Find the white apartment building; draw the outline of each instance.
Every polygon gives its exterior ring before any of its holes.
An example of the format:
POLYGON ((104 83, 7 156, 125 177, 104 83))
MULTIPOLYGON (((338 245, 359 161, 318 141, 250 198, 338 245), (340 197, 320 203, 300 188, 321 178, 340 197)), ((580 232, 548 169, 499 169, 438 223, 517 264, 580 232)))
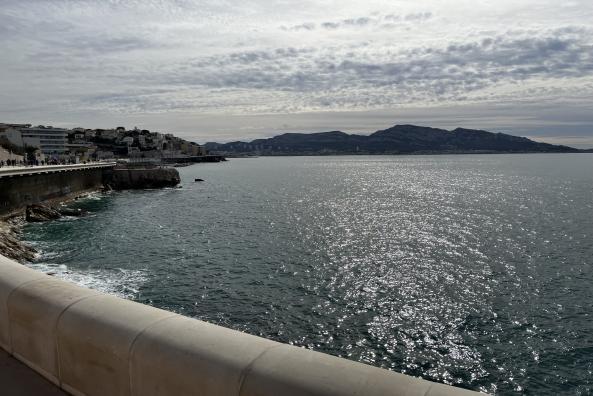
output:
POLYGON ((31 146, 39 148, 46 157, 58 156, 64 154, 68 151, 67 145, 68 141, 68 130, 61 128, 54 128, 50 126, 37 126, 39 127, 21 128, 21 133, 24 146, 31 146))

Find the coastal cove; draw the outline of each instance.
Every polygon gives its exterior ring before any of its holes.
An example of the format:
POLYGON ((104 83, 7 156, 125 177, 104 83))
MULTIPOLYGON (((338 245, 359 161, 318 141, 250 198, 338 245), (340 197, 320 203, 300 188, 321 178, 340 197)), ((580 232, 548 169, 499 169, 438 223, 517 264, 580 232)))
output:
POLYGON ((144 190, 94 194, 71 205, 91 212, 89 216, 24 226, 24 238, 42 252, 39 260, 29 266, 92 288, 253 334, 433 380, 487 392, 553 394, 576 389, 584 393, 593 390, 588 368, 593 362, 586 350, 593 340, 593 327, 590 323, 591 268, 593 225, 593 156, 576 154, 500 155, 485 155, 296 157, 244 159, 179 168, 182 189, 144 190))

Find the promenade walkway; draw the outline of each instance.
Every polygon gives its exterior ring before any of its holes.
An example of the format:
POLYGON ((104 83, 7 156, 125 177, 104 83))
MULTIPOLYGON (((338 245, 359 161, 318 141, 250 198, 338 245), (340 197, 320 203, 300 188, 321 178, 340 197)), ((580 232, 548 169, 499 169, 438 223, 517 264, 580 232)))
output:
POLYGON ((11 177, 38 174, 58 172, 79 170, 99 168, 108 168, 113 167, 117 164, 114 162, 91 162, 93 163, 81 164, 59 165, 31 166, 26 166, 4 167, 0 168, 0 178, 5 177, 11 177))
POLYGON ((7 396, 65 396, 68 395, 56 386, 16 359, 0 348, 0 394, 7 396))

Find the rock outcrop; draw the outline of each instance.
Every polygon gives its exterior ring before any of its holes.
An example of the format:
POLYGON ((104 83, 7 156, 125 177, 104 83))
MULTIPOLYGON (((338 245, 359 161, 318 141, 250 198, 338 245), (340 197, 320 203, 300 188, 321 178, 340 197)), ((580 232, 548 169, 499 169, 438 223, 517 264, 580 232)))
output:
POLYGON ((104 184, 116 190, 135 189, 148 189, 170 187, 174 187, 180 183, 180 177, 178 172, 175 168, 161 167, 129 167, 119 166, 111 170, 106 171, 104 175, 104 184))
POLYGON ((19 230, 17 226, 6 222, 0 221, 0 254, 4 256, 19 262, 26 262, 34 260, 37 252, 34 248, 24 243, 19 240, 19 230))
POLYGON ((82 217, 88 214, 88 212, 83 210, 79 208, 67 208, 63 207, 58 209, 59 214, 62 216, 82 217))
POLYGON ((35 204, 36 205, 31 205, 26 208, 26 215, 25 217, 27 222, 43 222, 58 219, 62 216, 59 211, 51 207, 45 205, 35 204))

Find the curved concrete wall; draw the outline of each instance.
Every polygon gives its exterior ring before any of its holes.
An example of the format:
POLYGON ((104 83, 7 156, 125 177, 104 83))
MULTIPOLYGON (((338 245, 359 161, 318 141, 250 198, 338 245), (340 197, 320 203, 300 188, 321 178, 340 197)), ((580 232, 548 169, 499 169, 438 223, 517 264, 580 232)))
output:
POLYGON ((329 395, 427 395, 470 395, 474 392, 422 380, 370 366, 249 335, 87 289, 48 276, 0 256, 0 346, 54 383, 73 395, 233 395, 256 396, 329 395))
POLYGON ((103 174, 105 169, 115 166, 115 163, 101 163, 98 164, 51 166, 24 168, 6 168, 0 169, 0 215, 4 215, 23 208, 28 205, 71 196, 81 192, 100 188, 103 183, 103 174))

